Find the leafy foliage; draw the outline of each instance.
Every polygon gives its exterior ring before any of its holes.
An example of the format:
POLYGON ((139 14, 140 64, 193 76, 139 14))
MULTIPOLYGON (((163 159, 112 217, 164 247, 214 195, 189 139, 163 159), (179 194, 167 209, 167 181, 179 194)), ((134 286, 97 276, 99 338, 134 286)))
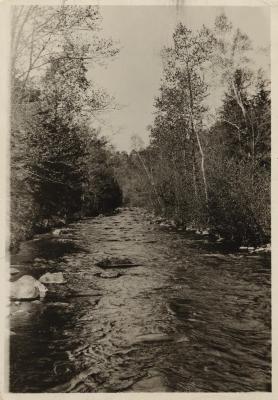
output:
POLYGON ((31 6, 16 8, 14 12, 19 25, 13 28, 14 49, 12 74, 11 153, 11 247, 16 247, 17 243, 33 233, 84 215, 92 215, 112 209, 121 204, 121 191, 116 181, 109 160, 110 154, 105 143, 90 126, 92 116, 96 112, 104 109, 113 101, 107 94, 97 88, 87 78, 87 60, 94 56, 105 58, 117 53, 110 42, 98 37, 97 33, 100 16, 97 8, 87 7, 44 7, 31 6), (30 57, 29 62, 19 64, 21 46, 25 46, 30 57), (89 43, 77 32, 85 27, 91 34, 89 43), (36 32, 40 33, 35 43, 33 36, 36 32))
MULTIPOLYGON (((224 14, 216 18, 214 29, 210 30, 203 26, 198 32, 193 32, 183 25, 178 24, 173 35, 173 46, 162 50, 163 72, 159 96, 155 100, 155 116, 153 125, 149 127, 151 143, 146 149, 137 149, 134 153, 140 161, 132 167, 138 170, 132 174, 141 177, 135 181, 126 177, 128 192, 140 192, 140 202, 147 205, 157 212, 175 220, 180 225, 199 228, 208 227, 216 233, 239 244, 244 243, 260 244, 270 240, 270 95, 269 84, 262 70, 257 71, 253 70, 250 55, 252 44, 248 36, 232 26, 224 14), (215 87, 224 87, 223 95, 219 92, 221 105, 214 117, 214 123, 207 123, 212 114, 207 98, 213 94, 215 87)), ((120 166, 126 171, 132 166, 132 158, 125 158, 120 166)), ((130 202, 134 201, 133 197, 129 196, 130 202)), ((121 176, 127 172, 119 172, 121 176)))

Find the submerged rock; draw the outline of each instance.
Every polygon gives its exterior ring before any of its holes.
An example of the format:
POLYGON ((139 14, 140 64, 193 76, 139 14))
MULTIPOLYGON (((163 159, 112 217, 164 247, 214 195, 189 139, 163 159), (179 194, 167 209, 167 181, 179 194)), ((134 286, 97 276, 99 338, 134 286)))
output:
MULTIPOLYGON (((87 276, 93 275, 94 276, 100 276, 100 274, 104 271, 100 268, 95 266, 91 266, 89 271, 84 272, 83 274, 87 276)), ((80 275, 82 274, 79 272, 75 274, 80 275)))
POLYGON ((34 259, 34 263, 45 263, 48 261, 46 259, 37 257, 34 259))
POLYGON ((135 392, 168 392, 171 390, 170 389, 167 384, 166 380, 163 374, 159 371, 155 369, 148 371, 148 375, 141 380, 135 383, 132 387, 132 391, 135 392))
POLYGON ((169 222, 162 222, 158 225, 161 227, 169 228, 174 226, 169 222))
POLYGON ((196 228, 192 227, 193 226, 189 226, 185 228, 186 231, 191 233, 192 232, 196 233, 194 232, 196 232, 196 228))
POLYGON ((215 253, 216 254, 204 254, 204 256, 212 258, 214 258, 225 261, 229 261, 227 260, 227 256, 223 254, 219 254, 215 253))
POLYGON ((73 391, 73 390, 78 384, 83 382, 90 377, 91 377, 92 381, 94 375, 99 374, 100 370, 99 371, 98 367, 93 366, 81 372, 72 378, 67 382, 49 389, 48 388, 47 392, 54 392, 58 393, 65 392, 67 393, 73 391))
POLYGON ((106 258, 96 263, 97 266, 103 268, 119 268, 134 267, 139 266, 142 264, 134 263, 130 260, 127 258, 120 258, 112 257, 110 258, 106 258))
POLYGON ((187 319, 191 317, 192 311, 192 300, 187 298, 178 298, 176 299, 172 299, 166 307, 168 312, 173 315, 176 315, 184 319, 185 318, 187 319))
POLYGON ((46 284, 48 283, 50 284, 54 283, 57 284, 61 284, 66 282, 64 279, 62 272, 52 273, 47 272, 39 278, 39 281, 46 284))
POLYGON ((112 271, 104 271, 106 272, 102 272, 100 275, 101 278, 116 278, 121 276, 122 275, 118 272, 112 271))
POLYGON ((10 270, 10 274, 12 275, 16 274, 20 272, 17 268, 11 267, 10 270))
POLYGON ((228 254, 230 255, 228 256, 234 259, 240 259, 244 257, 243 255, 242 255, 228 254))
POLYGON ((137 336, 133 342, 133 344, 146 343, 163 342, 172 341, 173 339, 172 337, 166 334, 160 333, 153 333, 151 334, 146 334, 138 336, 137 336))
POLYGON ((31 300, 36 299, 40 297, 44 297, 47 291, 47 288, 40 282, 31 276, 27 275, 25 275, 16 281, 11 283, 11 299, 16 300, 31 300))
POLYGON ((176 340, 177 343, 189 342, 190 341, 188 337, 184 335, 180 335, 182 336, 178 336, 176 340))

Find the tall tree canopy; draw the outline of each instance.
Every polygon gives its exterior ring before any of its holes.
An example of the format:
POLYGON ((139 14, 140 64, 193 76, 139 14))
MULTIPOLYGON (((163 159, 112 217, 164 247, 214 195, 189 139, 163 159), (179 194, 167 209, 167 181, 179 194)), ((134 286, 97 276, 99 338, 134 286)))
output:
POLYGON ((12 244, 34 232, 85 213, 103 212, 120 204, 121 200, 121 192, 109 163, 105 140, 98 139, 96 131, 91 128, 93 118, 96 113, 107 108, 114 100, 87 78, 88 62, 102 63, 119 52, 110 39, 106 40, 99 35, 101 16, 97 7, 63 6, 57 7, 23 6, 13 7, 12 39, 11 44, 12 51, 11 74, 12 95, 11 120, 11 137, 12 153, 11 157, 12 195, 12 244), (108 192, 115 197, 115 201, 107 201, 108 192), (101 160, 98 155, 100 151, 103 155, 101 160), (101 168, 96 167, 97 163, 102 164, 101 168))
POLYGON ((136 165, 142 176, 141 197, 145 196, 150 207, 185 226, 206 227, 237 243, 261 243, 270 239, 270 96, 269 83, 262 69, 257 69, 252 59, 252 43, 247 35, 234 27, 224 14, 218 16, 212 29, 204 27, 194 32, 181 23, 177 25, 173 34, 172 46, 162 49, 163 71, 159 96, 154 100, 155 112, 154 123, 149 127, 151 143, 147 148, 136 152, 142 161, 136 165), (214 103, 218 104, 218 109, 214 112, 214 103))

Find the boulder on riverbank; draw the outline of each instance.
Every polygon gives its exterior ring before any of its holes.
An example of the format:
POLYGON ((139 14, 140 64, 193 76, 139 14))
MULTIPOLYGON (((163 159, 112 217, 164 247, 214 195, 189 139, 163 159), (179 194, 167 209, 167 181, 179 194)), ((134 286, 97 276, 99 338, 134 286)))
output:
POLYGON ((271 251, 271 244, 269 243, 260 247, 256 247, 256 248, 252 246, 242 246, 238 249, 241 251, 243 251, 251 253, 270 253, 271 251))
POLYGON ((257 253, 270 253, 271 251, 271 245, 269 242, 267 245, 256 248, 255 251, 257 253))
POLYGON ((14 300, 31 300, 44 297, 47 291, 47 288, 40 282, 31 276, 27 275, 25 275, 16 281, 11 283, 11 299, 14 300))
POLYGON ((61 284, 66 282, 63 276, 62 272, 53 273, 47 272, 39 278, 39 280, 41 283, 48 284, 61 284))

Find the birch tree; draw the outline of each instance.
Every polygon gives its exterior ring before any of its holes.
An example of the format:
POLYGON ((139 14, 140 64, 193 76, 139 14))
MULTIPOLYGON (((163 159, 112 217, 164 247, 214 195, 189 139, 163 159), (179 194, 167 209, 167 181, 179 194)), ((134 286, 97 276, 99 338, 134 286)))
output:
MULTIPOLYGON (((183 151, 184 162, 189 156, 192 161, 192 173, 194 189, 196 197, 204 195, 206 204, 208 208, 208 184, 206 175, 205 152, 202 136, 203 125, 206 108, 204 104, 204 100, 208 94, 208 86, 205 80, 205 69, 212 49, 213 39, 208 30, 204 26, 199 32, 194 33, 190 30, 180 23, 175 30, 173 37, 173 47, 164 48, 162 55, 163 61, 164 71, 160 97, 156 100, 157 114, 156 123, 160 121, 173 127, 168 132, 167 142, 174 140, 183 151), (201 193, 197 187, 197 169, 201 172, 202 182, 201 193)), ((156 129, 157 133, 153 132, 153 136, 161 137, 160 129, 156 129)))
MULTIPOLYGON (((115 55, 117 51, 111 39, 106 40, 100 37, 99 33, 101 18, 98 7, 94 6, 70 6, 62 4, 63 5, 54 7, 48 6, 28 5, 16 6, 12 6, 11 31, 11 62, 10 66, 12 87, 17 91, 17 101, 22 101, 27 95, 26 91, 31 81, 33 85, 45 71, 51 60, 65 57, 63 50, 65 44, 75 44, 81 41, 82 43, 87 45, 89 52, 86 57, 87 61, 103 62, 107 56, 115 55)), ((73 54, 69 54, 66 56, 70 58, 78 56, 73 54)))
POLYGON ((250 157, 253 165, 253 169, 255 169, 256 155, 256 143, 258 143, 260 135, 256 121, 256 114, 253 106, 250 100, 257 89, 254 84, 257 80, 257 76, 262 74, 262 71, 256 71, 252 62, 252 52, 254 49, 250 38, 243 32, 239 29, 235 29, 224 13, 216 18, 213 33, 215 45, 211 60, 211 66, 216 78, 222 83, 234 101, 240 109, 245 126, 241 128, 231 120, 226 119, 226 123, 236 128, 238 134, 240 139, 240 146, 245 144, 241 141, 245 134, 249 134, 250 157))

